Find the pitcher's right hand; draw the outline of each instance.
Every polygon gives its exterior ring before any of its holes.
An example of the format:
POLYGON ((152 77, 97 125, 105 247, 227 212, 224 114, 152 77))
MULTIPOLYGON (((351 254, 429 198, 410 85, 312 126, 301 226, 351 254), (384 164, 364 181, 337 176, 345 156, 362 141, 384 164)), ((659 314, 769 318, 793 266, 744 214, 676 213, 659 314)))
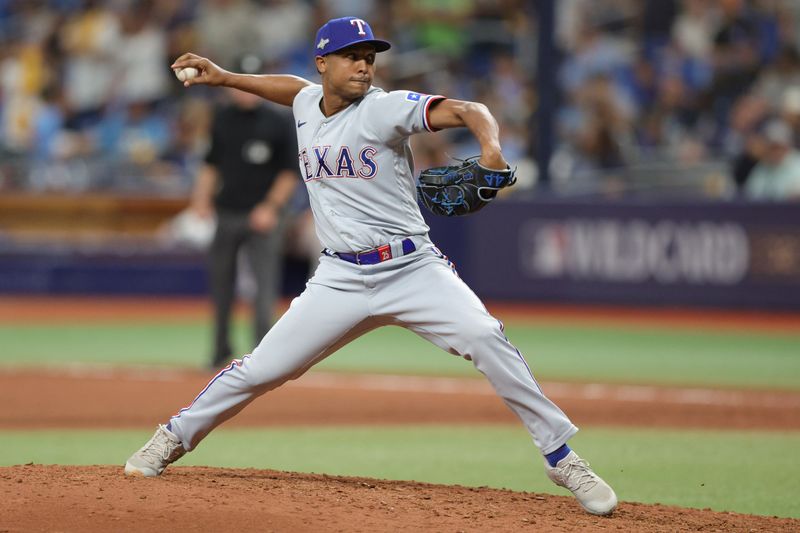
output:
POLYGON ((177 69, 191 67, 196 68, 199 72, 199 76, 184 81, 183 84, 186 88, 197 84, 204 84, 212 86, 226 85, 226 80, 231 73, 223 69, 208 59, 192 53, 185 53, 175 60, 171 67, 173 69, 177 69))

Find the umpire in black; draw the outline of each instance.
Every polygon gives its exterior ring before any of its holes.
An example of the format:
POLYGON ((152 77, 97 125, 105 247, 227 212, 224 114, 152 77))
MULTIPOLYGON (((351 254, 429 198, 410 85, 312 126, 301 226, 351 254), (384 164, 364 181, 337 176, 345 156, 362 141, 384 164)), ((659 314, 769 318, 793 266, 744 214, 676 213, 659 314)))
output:
MULTIPOLYGON (((255 278, 256 292, 253 304, 253 332, 256 346, 272 324, 273 308, 278 297, 281 284, 282 250, 282 237, 284 222, 284 209, 290 199, 299 180, 295 129, 290 117, 277 111, 258 96, 228 88, 227 95, 230 103, 215 110, 211 131, 209 149, 204 163, 199 170, 191 201, 191 209, 200 217, 209 217, 216 213, 217 228, 209 253, 209 278, 214 307, 214 322, 215 328, 212 366, 216 367, 228 362, 233 353, 230 341, 230 318, 235 297, 238 251, 243 250, 255 278)), ((248 55, 241 58, 235 66, 238 72, 257 74, 263 71, 263 66, 258 56, 248 55)))

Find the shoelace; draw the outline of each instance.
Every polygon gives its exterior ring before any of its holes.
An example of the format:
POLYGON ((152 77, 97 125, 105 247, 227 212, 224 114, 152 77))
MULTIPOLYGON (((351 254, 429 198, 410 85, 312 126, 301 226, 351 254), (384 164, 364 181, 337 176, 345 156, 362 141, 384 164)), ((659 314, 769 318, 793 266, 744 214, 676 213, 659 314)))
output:
POLYGON ((564 469, 564 479, 568 489, 574 492, 581 489, 587 484, 586 490, 593 488, 597 483, 596 477, 589 467, 589 463, 582 459, 574 459, 559 469, 564 469))
POLYGON ((177 449, 176 445, 172 447, 168 445, 174 443, 165 435, 159 432, 151 441, 141 452, 148 460, 163 461, 170 461, 171 457, 177 449))

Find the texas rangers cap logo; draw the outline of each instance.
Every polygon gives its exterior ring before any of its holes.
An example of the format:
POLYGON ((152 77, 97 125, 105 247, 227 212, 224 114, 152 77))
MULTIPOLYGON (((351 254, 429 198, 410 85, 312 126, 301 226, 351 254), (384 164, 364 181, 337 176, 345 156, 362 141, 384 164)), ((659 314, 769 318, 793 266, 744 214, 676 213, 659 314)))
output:
POLYGON ((368 24, 364 21, 365 20, 360 19, 354 18, 350 20, 350 24, 358 27, 358 35, 365 36, 366 32, 364 30, 364 26, 368 24))
POLYGON ((318 30, 315 41, 315 55, 323 56, 337 51, 357 43, 368 43, 374 45, 377 52, 387 51, 392 46, 389 42, 379 39, 375 39, 371 28, 365 20, 355 17, 342 17, 344 18, 331 19, 318 30))

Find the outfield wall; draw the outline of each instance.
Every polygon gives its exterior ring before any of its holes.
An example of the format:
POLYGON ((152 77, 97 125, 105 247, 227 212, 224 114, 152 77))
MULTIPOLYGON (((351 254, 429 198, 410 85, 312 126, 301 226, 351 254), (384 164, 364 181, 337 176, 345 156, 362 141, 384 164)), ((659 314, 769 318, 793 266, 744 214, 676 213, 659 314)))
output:
POLYGON ((507 201, 487 208, 477 216, 451 221, 432 221, 432 235, 446 250, 450 243, 461 274, 480 295, 493 299, 558 302, 800 309, 800 204, 604 202, 529 202, 507 201))
MULTIPOLYGON (((496 203, 475 216, 448 219, 429 217, 432 238, 456 264, 460 275, 484 298, 513 301, 779 309, 800 309, 800 204, 693 203, 537 201, 508 200, 496 203)), ((23 248, 11 246, 0 252, 0 293, 32 294, 134 294, 195 295, 207 292, 203 253, 130 247, 79 249, 27 246, 23 248)), ((285 262, 284 294, 290 296, 302 290, 306 270, 295 260, 285 262)))

